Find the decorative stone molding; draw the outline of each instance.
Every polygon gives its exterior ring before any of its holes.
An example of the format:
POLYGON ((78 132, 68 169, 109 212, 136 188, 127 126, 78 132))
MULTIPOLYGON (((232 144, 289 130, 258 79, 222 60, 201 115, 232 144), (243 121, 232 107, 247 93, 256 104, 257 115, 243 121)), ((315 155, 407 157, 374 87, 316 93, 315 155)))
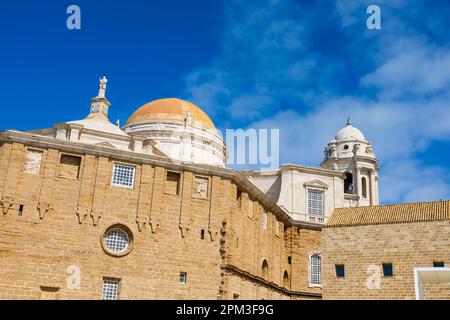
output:
POLYGON ((189 230, 190 230, 190 227, 187 225, 179 224, 179 228, 181 232, 182 237, 184 238, 189 230))
POLYGON ((218 234, 218 232, 213 231, 211 227, 208 227, 208 232, 210 235, 211 242, 212 240, 213 242, 215 238, 218 234))
POLYGON ((45 215, 48 213, 54 213, 54 209, 52 205, 48 203, 43 202, 39 202, 37 208, 39 212, 39 217, 41 220, 44 219, 45 215))
POLYGON ((76 213, 76 214, 78 217, 79 224, 82 224, 86 218, 90 213, 91 210, 88 208, 84 208, 78 207, 76 213))
POLYGON ((160 230, 160 224, 154 221, 153 222, 150 218, 149 222, 149 226, 152 233, 155 233, 160 230))
POLYGON ((103 210, 91 210, 90 215, 92 219, 93 223, 93 226, 97 226, 99 221, 101 218, 103 214, 103 210))
POLYGON ((218 290, 218 294, 220 298, 220 299, 224 299, 226 295, 225 284, 226 277, 225 266, 226 266, 225 262, 226 254, 225 256, 226 250, 226 229, 227 221, 225 218, 222 222, 222 227, 220 230, 221 235, 220 242, 220 247, 219 251, 221 256, 221 260, 222 260, 220 268, 221 268, 221 281, 218 290))
POLYGON ((135 221, 137 224, 139 232, 141 232, 144 228, 144 227, 148 222, 148 217, 144 216, 136 216, 136 220, 135 221))
POLYGON ((317 180, 308 181, 310 182, 306 182, 302 185, 305 187, 315 188, 327 190, 329 187, 328 185, 321 181, 316 179, 317 180))
POLYGON ((103 142, 95 144, 95 146, 110 148, 112 148, 116 149, 116 147, 110 143, 106 142, 103 142))
POLYGON ((226 273, 235 274, 253 283, 261 285, 269 289, 288 295, 293 296, 304 297, 306 296, 311 298, 320 299, 323 295, 320 293, 311 292, 305 291, 294 291, 280 286, 273 282, 268 281, 247 271, 243 270, 236 266, 229 264, 225 264, 222 268, 226 273))
POLYGON ((15 203, 15 199, 12 197, 2 197, 0 201, 0 205, 2 206, 2 211, 5 216, 12 207, 15 203))

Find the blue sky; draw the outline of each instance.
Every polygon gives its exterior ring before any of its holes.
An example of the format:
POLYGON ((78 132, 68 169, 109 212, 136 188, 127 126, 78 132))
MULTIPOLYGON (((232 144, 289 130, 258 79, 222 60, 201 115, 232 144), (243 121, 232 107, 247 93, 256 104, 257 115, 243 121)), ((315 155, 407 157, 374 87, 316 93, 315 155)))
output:
POLYGON ((105 73, 109 78, 107 95, 112 104, 110 115, 112 122, 119 117, 123 123, 136 108, 149 101, 164 97, 177 97, 192 101, 208 113, 219 128, 280 128, 280 161, 317 166, 322 159, 324 146, 345 123, 348 116, 373 144, 381 165, 380 178, 381 199, 384 203, 442 199, 450 199, 450 38, 449 27, 450 5, 445 1, 296 1, 292 0, 216 1, 82 1, 48 1, 3 2, 0 12, 0 101, 3 111, 0 128, 25 130, 48 127, 55 123, 83 118, 89 110, 89 99, 97 94, 99 77, 105 73), (381 7, 382 30, 366 29, 366 7, 374 3, 381 7), (70 31, 66 27, 66 9, 71 3, 81 7, 81 30, 70 31))

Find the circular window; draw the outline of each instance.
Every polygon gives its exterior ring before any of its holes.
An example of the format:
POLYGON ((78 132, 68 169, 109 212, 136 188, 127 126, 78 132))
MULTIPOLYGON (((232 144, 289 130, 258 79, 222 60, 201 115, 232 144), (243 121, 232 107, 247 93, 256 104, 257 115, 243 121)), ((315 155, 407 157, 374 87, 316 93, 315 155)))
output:
POLYGON ((119 225, 114 225, 107 229, 103 236, 102 244, 105 251, 110 254, 118 256, 122 256, 127 254, 130 252, 132 243, 132 237, 130 231, 126 227, 119 225))
POLYGON ((348 145, 344 145, 344 149, 346 150, 350 148, 349 147, 348 145))

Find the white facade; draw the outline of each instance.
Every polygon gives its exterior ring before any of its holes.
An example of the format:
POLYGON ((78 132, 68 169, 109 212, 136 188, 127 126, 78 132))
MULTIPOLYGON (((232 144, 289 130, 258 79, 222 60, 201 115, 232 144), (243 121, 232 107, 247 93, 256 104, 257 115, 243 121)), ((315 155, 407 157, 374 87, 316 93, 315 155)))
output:
POLYGON ((292 164, 282 165, 278 170, 256 171, 242 171, 244 175, 262 191, 269 196, 295 220, 321 224, 325 223, 335 208, 343 207, 377 205, 379 204, 378 187, 377 160, 371 146, 362 133, 348 122, 346 126, 337 133, 335 138, 325 147, 325 158, 320 167, 309 167, 292 164))
POLYGON ((146 139, 150 139, 155 142, 155 147, 170 158, 177 161, 190 162, 198 164, 205 164, 223 167, 225 166, 225 146, 223 141, 216 131, 204 128, 197 127, 191 124, 187 124, 180 121, 165 119, 149 120, 139 123, 127 125, 123 128, 125 132, 134 137, 143 137, 146 139))

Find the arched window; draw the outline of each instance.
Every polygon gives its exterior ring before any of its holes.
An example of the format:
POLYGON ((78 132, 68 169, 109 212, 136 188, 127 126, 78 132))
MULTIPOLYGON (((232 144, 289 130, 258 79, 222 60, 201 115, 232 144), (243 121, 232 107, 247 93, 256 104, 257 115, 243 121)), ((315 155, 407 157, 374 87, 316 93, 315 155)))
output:
POLYGON ((320 254, 316 253, 312 254, 311 254, 309 262, 309 280, 310 286, 320 286, 321 284, 321 258, 320 254))
POLYGON ((266 260, 263 260, 262 267, 262 276, 266 281, 268 278, 268 264, 266 260))
POLYGON ((348 194, 352 194, 354 193, 353 178, 352 174, 348 172, 346 174, 345 172, 344 187, 344 192, 348 194))
POLYGON ((285 269, 283 277, 283 286, 286 288, 290 287, 289 286, 289 276, 287 271, 285 269))
POLYGON ((362 181, 361 185, 362 189, 362 196, 363 198, 367 198, 367 179, 364 177, 362 177, 362 181))

